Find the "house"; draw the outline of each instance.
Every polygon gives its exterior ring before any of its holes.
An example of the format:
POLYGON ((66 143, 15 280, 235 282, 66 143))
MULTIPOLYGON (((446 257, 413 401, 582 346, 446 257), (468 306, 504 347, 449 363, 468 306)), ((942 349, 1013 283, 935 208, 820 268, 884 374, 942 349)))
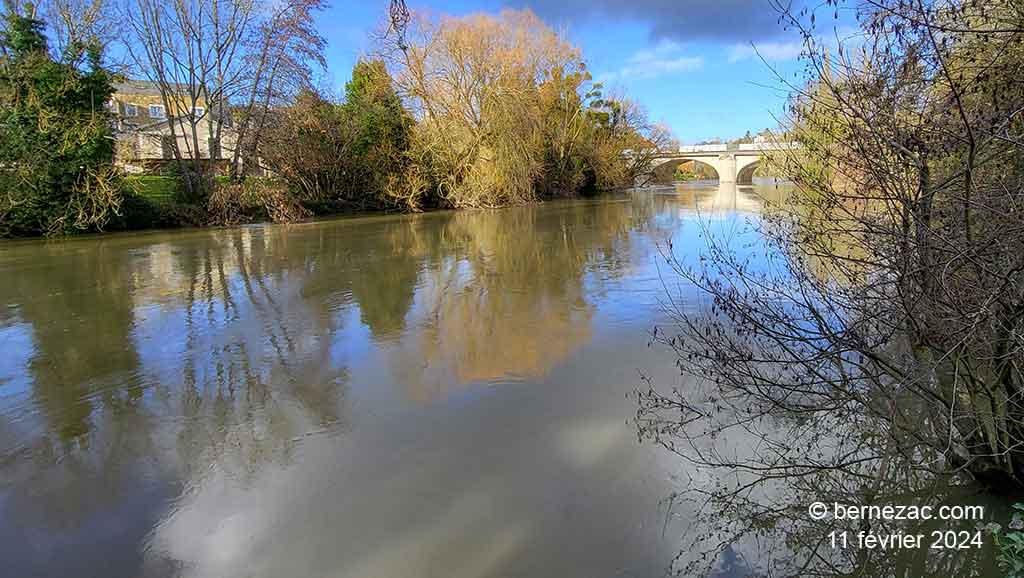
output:
MULTIPOLYGON (((202 95, 195 98, 164 98, 157 84, 149 81, 131 80, 115 84, 115 92, 107 106, 114 116, 114 129, 118 141, 116 159, 118 164, 128 172, 161 172, 174 163, 174 142, 184 158, 195 158, 193 153, 198 143, 199 158, 206 159, 220 172, 225 171, 237 144, 237 135, 229 114, 221 119, 215 119, 202 95), (215 137, 219 128, 219 143, 215 137)), ((184 95, 188 92, 184 86, 177 86, 175 92, 184 95)))

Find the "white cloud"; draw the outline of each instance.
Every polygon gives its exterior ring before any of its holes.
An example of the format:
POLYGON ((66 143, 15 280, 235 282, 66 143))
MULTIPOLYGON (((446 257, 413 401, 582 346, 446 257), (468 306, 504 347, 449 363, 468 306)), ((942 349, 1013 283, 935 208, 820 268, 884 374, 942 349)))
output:
POLYGON ((663 40, 651 49, 638 51, 629 58, 626 65, 616 72, 602 74, 598 77, 609 81, 616 78, 623 79, 647 79, 654 78, 667 74, 698 70, 703 67, 704 59, 699 56, 687 56, 678 54, 682 51, 682 46, 670 40, 663 40))
POLYGON ((654 78, 664 74, 697 70, 702 69, 704 61, 702 57, 680 57, 672 59, 657 59, 639 62, 623 68, 619 73, 622 78, 654 78))
POLYGON ((653 60, 669 55, 677 53, 682 49, 681 45, 669 39, 665 39, 660 41, 657 45, 650 49, 637 51, 628 59, 632 62, 639 62, 653 60))
MULTIPOLYGON (((763 59, 769 62, 777 62, 797 59, 806 48, 805 43, 798 41, 772 42, 750 44, 734 44, 729 47, 728 62, 733 63, 749 59, 763 59)), ((846 25, 835 27, 829 32, 823 32, 814 36, 812 50, 820 51, 824 47, 834 51, 839 50, 841 45, 843 50, 849 51, 863 44, 864 33, 858 27, 846 25)))
POLYGON ((760 56, 770 62, 793 60, 800 56, 803 46, 800 42, 771 42, 754 45, 746 44, 737 44, 730 47, 728 61, 732 63, 760 56))

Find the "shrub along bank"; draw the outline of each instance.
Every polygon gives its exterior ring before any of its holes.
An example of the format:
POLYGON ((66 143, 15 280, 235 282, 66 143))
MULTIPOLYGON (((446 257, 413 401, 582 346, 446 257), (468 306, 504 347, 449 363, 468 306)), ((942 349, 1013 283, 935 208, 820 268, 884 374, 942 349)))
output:
POLYGON ((264 110, 242 144, 274 178, 244 176, 124 175, 115 167, 113 121, 104 104, 112 97, 114 76, 102 66, 99 48, 76 46, 57 58, 48 48, 42 21, 9 11, 0 41, 0 185, 0 236, 55 236, 87 231, 224 224, 266 220, 284 222, 316 215, 362 211, 418 211, 439 208, 497 207, 629 186, 649 167, 655 150, 669 142, 669 132, 649 122, 642 108, 623 98, 609 98, 590 77, 580 51, 528 11, 506 11, 497 16, 480 15, 420 21, 402 46, 380 46, 384 58, 357 62, 343 96, 337 98, 307 86, 264 110))

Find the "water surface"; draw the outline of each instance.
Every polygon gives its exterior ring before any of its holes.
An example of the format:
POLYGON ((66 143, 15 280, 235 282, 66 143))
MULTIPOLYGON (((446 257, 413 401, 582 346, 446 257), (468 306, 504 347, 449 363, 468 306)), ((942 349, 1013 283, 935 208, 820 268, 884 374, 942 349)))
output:
POLYGON ((312 577, 653 576, 662 574, 679 547, 677 527, 691 524, 684 509, 670 512, 663 499, 685 479, 685 465, 663 451, 638 443, 629 420, 636 406, 626 395, 640 385, 639 371, 667 386, 685 387, 669 352, 648 346, 650 327, 664 321, 665 288, 687 295, 660 260, 670 238, 677 256, 694 259, 702 247, 701 222, 738 230, 759 208, 758 195, 778 195, 777 188, 690 185, 594 200, 559 202, 494 211, 372 217, 301 224, 105 236, 54 242, 9 242, 0 247, 0 554, 8 576, 166 577, 312 577))

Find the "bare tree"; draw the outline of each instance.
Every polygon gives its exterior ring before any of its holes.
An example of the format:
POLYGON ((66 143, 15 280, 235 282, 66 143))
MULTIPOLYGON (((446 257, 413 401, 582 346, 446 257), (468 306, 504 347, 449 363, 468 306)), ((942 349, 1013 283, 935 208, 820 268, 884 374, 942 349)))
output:
POLYGON ((113 0, 49 0, 43 4, 48 25, 54 36, 56 49, 63 55, 70 53, 69 48, 90 44, 105 48, 116 40, 115 19, 112 15, 114 4, 113 0))
MULTIPOLYGON (((42 0, 36 3, 19 0, 4 0, 3 5, 4 10, 19 13, 30 13, 45 22, 50 36, 49 49, 56 60, 70 64, 79 65, 84 58, 84 49, 88 47, 100 49, 104 56, 109 58, 110 52, 107 47, 117 42, 117 0, 42 0)), ((104 62, 108 67, 119 68, 121 63, 104 62)))
POLYGON ((324 0, 288 0, 273 7, 270 15, 255 28, 247 42, 245 61, 248 74, 245 80, 244 98, 239 107, 237 130, 237 143, 232 154, 231 173, 233 179, 239 179, 243 150, 252 161, 258 158, 264 128, 273 105, 290 101, 298 91, 312 84, 313 66, 324 68, 326 64, 323 54, 327 42, 313 26, 313 14, 324 7, 324 0))
MULTIPOLYGON (((767 247, 760 267, 723 238, 714 239, 699 265, 666 260, 682 278, 702 290, 705 306, 673 301, 676 331, 656 330, 656 338, 676 351, 680 368, 700 385, 689 391, 663 392, 654 384, 640 394, 639 430, 709 471, 729 472, 734 483, 700 488, 708 505, 743 512, 732 536, 713 535, 704 542, 720 551, 737 536, 806 518, 801 504, 771 496, 773 486, 788 484, 788 496, 839 497, 858 503, 879 503, 949 479, 970 478, 1001 492, 1019 492, 1024 483, 1024 227, 1020 216, 1024 173, 1024 87, 1020 84, 1024 14, 1014 2, 868 0, 860 7, 861 34, 827 51, 805 16, 782 10, 786 22, 805 36, 812 83, 796 89, 789 130, 803 146, 774 161, 797 185, 787 205, 773 206, 757 225, 767 247), (712 440, 731 436, 751 440, 750 451, 723 451, 712 440)), ((834 574, 880 560, 830 552, 820 525, 784 571, 797 575, 834 574)), ((938 558, 925 569, 943 573, 938 558)))
POLYGON ((599 128, 596 135, 597 148, 606 150, 596 162, 609 167, 603 188, 617 188, 623 186, 646 186, 653 177, 652 168, 659 154, 678 149, 677 141, 673 136, 671 129, 665 125, 651 121, 646 110, 636 102, 620 94, 598 100, 591 106, 591 114, 597 117, 599 128))
MULTIPOLYGON (((313 26, 314 13, 324 7, 324 0, 290 0, 280 3, 259 3, 255 0, 178 0, 168 4, 146 0, 134 0, 130 13, 134 37, 131 49, 138 68, 160 88, 169 119, 173 155, 183 174, 190 196, 201 197, 208 183, 206 158, 219 158, 224 148, 230 153, 230 174, 234 180, 243 177, 242 162, 259 159, 264 130, 274 107, 288 105, 299 91, 312 85, 315 68, 324 66, 325 40, 313 26), (232 144, 221 145, 224 127, 232 126, 232 144), (192 114, 202 101, 207 104, 201 114, 192 114), (200 126, 206 127, 205 144, 200 126)), ((403 0, 393 0, 389 16, 389 33, 403 47, 410 16, 403 0)))
POLYGON ((220 156, 221 131, 230 113, 230 102, 242 89, 246 75, 243 65, 245 42, 257 16, 258 7, 253 0, 175 0, 168 2, 153 0, 135 0, 126 19, 134 33, 129 48, 137 67, 159 88, 171 137, 173 155, 184 177, 185 186, 190 197, 200 197, 208 188, 204 156, 212 160, 220 156), (207 142, 201 142, 199 127, 204 121, 207 125, 207 142))
POLYGON ((661 153, 678 151, 678 139, 674 138, 672 131, 667 125, 651 122, 645 110, 633 101, 622 101, 620 116, 613 128, 614 134, 622 143, 621 150, 628 151, 624 181, 634 186, 648 185, 653 174, 652 169, 657 157, 661 153))

